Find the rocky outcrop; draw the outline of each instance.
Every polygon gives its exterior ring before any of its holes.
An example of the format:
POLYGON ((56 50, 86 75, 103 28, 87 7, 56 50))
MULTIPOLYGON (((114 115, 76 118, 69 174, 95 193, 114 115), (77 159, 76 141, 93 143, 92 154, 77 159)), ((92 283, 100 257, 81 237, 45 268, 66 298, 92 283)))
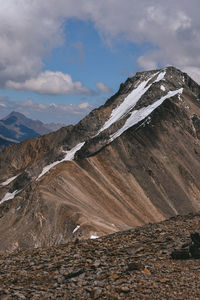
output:
POLYGON ((5 150, 0 155, 0 172, 1 176, 0 199, 0 246, 2 250, 12 250, 17 248, 49 246, 75 240, 105 235, 137 226, 160 221, 175 215, 199 211, 200 207, 200 146, 199 133, 200 103, 199 99, 200 87, 186 74, 172 67, 166 69, 139 73, 134 77, 126 81, 115 95, 108 100, 105 105, 93 111, 75 126, 63 128, 54 133, 23 142, 5 150), (4 182, 17 176, 7 184, 4 182))
POLYGON ((171 258, 174 259, 191 259, 189 258, 199 259, 200 257, 200 236, 198 232, 195 232, 190 234, 191 241, 182 245, 181 248, 173 250, 171 254, 171 258))

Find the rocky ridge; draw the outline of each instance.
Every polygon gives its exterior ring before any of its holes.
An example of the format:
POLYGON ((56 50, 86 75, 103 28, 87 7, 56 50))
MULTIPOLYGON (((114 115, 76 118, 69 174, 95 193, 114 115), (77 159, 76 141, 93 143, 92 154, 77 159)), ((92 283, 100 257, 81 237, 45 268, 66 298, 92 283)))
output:
POLYGON ((200 146, 199 134, 200 130, 200 87, 186 74, 172 67, 164 69, 138 73, 121 85, 119 91, 101 107, 93 111, 75 126, 63 128, 57 132, 23 142, 6 149, 0 155, 0 174, 1 178, 0 197, 0 246, 2 250, 12 250, 19 248, 49 246, 81 238, 88 238, 92 236, 99 236, 127 229, 150 222, 157 222, 178 214, 199 211, 200 207, 200 146))
POLYGON ((200 214, 174 217, 166 221, 154 224, 150 224, 126 231, 120 232, 93 240, 76 241, 55 247, 16 251, 10 254, 0 253, 0 299, 110 299, 200 299, 200 284, 199 280, 200 260, 190 258, 186 260, 172 260, 169 255, 174 249, 190 241, 190 234, 195 231, 200 231, 200 214))

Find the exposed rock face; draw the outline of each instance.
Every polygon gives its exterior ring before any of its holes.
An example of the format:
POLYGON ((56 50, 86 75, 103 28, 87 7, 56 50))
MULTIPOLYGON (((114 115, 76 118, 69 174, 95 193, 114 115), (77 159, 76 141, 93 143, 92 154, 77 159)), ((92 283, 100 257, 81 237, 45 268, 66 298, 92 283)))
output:
POLYGON ((172 67, 161 70, 138 73, 121 85, 119 91, 101 107, 93 111, 75 126, 67 127, 45 136, 29 140, 5 149, 0 155, 0 176, 2 185, 0 191, 0 248, 12 250, 16 248, 54 245, 78 238, 88 238, 92 236, 99 236, 151 222, 157 222, 178 214, 199 211, 200 204, 200 87, 186 74, 172 67), (18 176, 5 185, 7 179, 18 176))

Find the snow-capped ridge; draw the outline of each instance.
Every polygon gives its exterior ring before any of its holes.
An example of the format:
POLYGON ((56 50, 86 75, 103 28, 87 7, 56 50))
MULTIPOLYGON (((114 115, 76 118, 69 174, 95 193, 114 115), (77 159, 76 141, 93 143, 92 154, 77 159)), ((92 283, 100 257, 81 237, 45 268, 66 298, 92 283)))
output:
POLYGON ((44 167, 42 171, 37 178, 37 180, 47 173, 48 171, 58 164, 59 164, 65 161, 71 161, 73 160, 76 153, 76 152, 80 150, 85 143, 86 142, 83 142, 78 144, 70 150, 69 151, 65 151, 65 156, 62 160, 56 161, 44 167))
POLYGON ((131 114, 122 127, 110 137, 112 141, 118 137, 124 132, 144 119, 148 116, 159 106, 167 99, 172 97, 178 94, 182 94, 183 90, 183 88, 181 88, 181 89, 173 91, 168 92, 168 94, 164 96, 163 97, 152 104, 146 107, 140 108, 142 109, 132 111, 131 114))
POLYGON ((137 103, 140 99, 149 89, 152 85, 152 84, 160 81, 164 79, 166 73, 165 69, 164 71, 154 73, 147 79, 140 82, 138 86, 137 85, 130 94, 125 98, 123 102, 116 107, 112 112, 109 119, 106 121, 102 128, 98 131, 97 135, 103 131, 108 128, 114 123, 120 119, 125 116, 135 107, 137 103), (149 82, 158 74, 157 78, 151 83, 149 85, 149 82))

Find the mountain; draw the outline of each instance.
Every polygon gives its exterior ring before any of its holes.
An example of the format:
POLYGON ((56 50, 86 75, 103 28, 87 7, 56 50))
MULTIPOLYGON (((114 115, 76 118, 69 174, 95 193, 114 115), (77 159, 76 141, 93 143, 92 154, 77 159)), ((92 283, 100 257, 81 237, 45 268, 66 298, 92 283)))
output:
POLYGON ((49 124, 45 124, 40 121, 36 120, 32 120, 26 117, 22 114, 18 112, 13 111, 7 116, 1 120, 0 121, 0 136, 2 140, 0 142, 0 149, 4 148, 6 146, 11 145, 14 143, 20 142, 27 139, 37 137, 48 133, 58 129, 64 125, 51 123, 49 124))
POLYGON ((76 125, 65 127, 55 132, 17 144, 3 150, 0 154, 0 176, 1 180, 0 197, 0 249, 12 250, 17 248, 49 246, 67 242, 76 239, 92 238, 150 223, 158 222, 176 215, 199 211, 200 205, 200 86, 191 79, 188 75, 173 67, 163 69, 137 73, 120 86, 119 91, 102 106, 94 110, 76 125))
POLYGON ((152 299, 161 300, 168 299, 172 300, 183 299, 191 300, 200 298, 199 263, 199 259, 172 260, 170 254, 176 248, 180 248, 190 242, 190 234, 199 229, 200 215, 179 216, 160 223, 151 224, 126 231, 120 232, 93 240, 76 241, 63 245, 45 248, 31 249, 9 253, 0 253, 1 272, 0 283, 0 299, 77 299, 81 300, 96 299, 106 300, 121 299, 152 299))

